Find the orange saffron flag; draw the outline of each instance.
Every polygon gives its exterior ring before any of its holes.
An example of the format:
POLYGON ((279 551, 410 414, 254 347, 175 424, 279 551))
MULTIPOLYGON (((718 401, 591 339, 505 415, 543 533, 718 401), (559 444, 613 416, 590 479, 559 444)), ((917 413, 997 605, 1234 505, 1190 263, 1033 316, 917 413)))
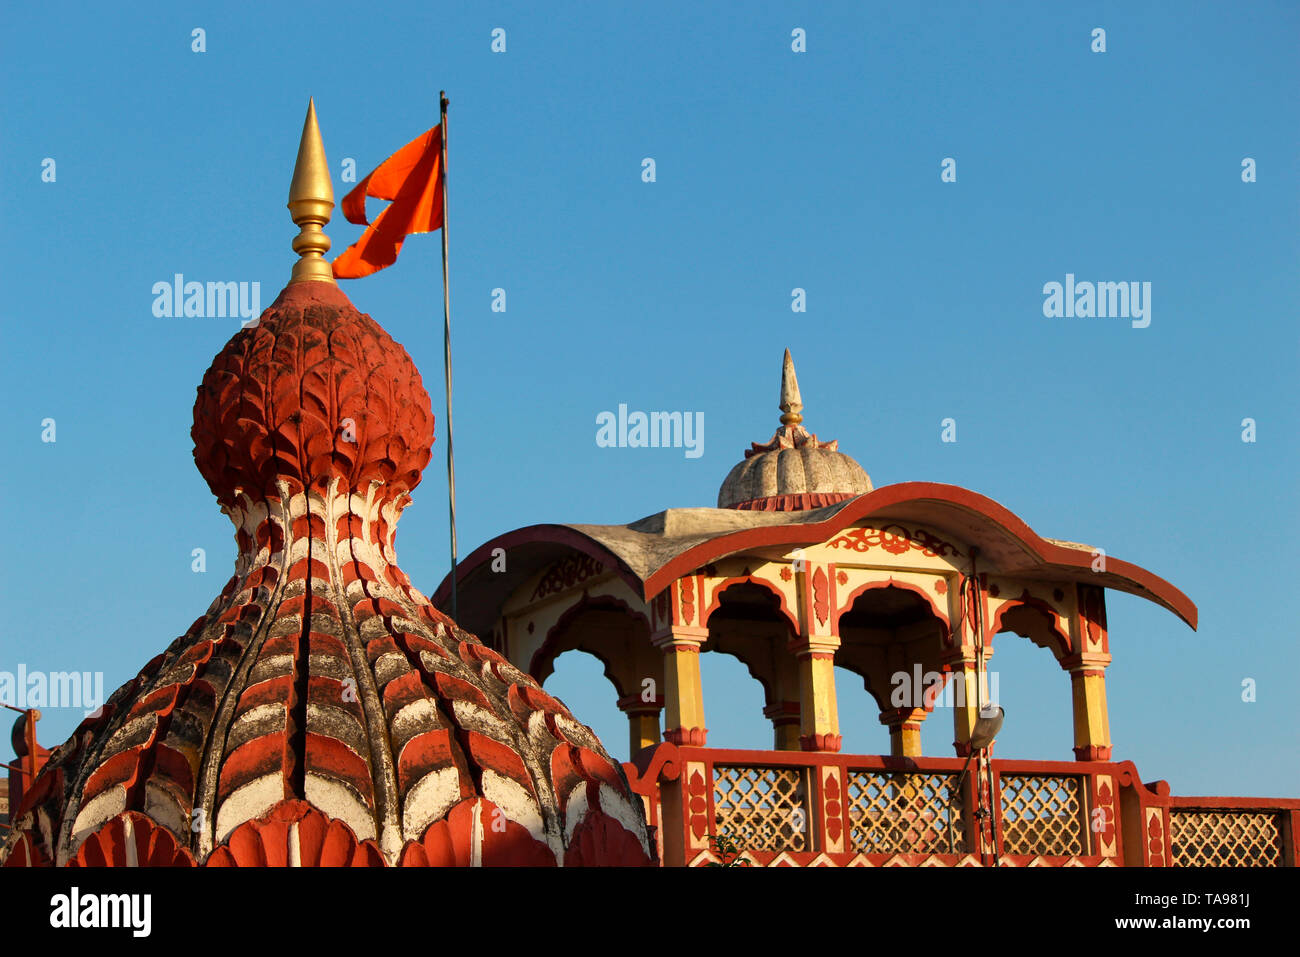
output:
POLYGON ((368 227, 357 242, 350 246, 332 262, 333 275, 340 279, 357 278, 369 275, 394 263, 405 237, 412 234, 434 232, 443 226, 442 130, 440 124, 408 143, 387 159, 345 196, 341 207, 345 217, 351 223, 368 227), (365 203, 368 196, 392 201, 371 224, 367 218, 365 203))

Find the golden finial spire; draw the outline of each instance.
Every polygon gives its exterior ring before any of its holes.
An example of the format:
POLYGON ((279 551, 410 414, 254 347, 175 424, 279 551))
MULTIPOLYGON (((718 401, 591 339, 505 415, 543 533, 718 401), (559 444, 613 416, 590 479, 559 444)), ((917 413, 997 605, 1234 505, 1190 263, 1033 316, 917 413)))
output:
POLYGON ((804 419, 801 413, 803 406, 792 358, 788 347, 784 354, 780 404, 780 408, 783 413, 780 419, 781 423, 786 426, 797 425, 804 419))
POLYGON ((293 268, 290 282, 313 281, 335 282, 330 263, 322 257, 332 244, 321 228, 329 221, 334 204, 331 179, 319 129, 313 100, 309 100, 309 105, 304 125, 287 204, 294 222, 301 230, 293 240, 292 247, 300 256, 293 268))

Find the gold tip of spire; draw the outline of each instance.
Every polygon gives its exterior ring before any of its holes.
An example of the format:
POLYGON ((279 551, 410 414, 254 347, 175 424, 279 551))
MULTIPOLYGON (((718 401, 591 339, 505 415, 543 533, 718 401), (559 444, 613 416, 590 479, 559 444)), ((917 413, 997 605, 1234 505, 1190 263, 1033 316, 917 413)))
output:
POLYGON ((780 405, 783 414, 780 418, 781 423, 786 426, 797 425, 803 421, 801 413, 803 406, 792 357, 788 348, 784 352, 780 405))
POLYGON ((322 257, 332 244, 321 228, 329 222, 334 204, 332 185, 313 100, 309 100, 309 105, 303 129, 287 205, 294 223, 300 227, 300 233, 293 239, 292 248, 301 256, 293 268, 290 282, 313 281, 335 282, 330 263, 322 257))

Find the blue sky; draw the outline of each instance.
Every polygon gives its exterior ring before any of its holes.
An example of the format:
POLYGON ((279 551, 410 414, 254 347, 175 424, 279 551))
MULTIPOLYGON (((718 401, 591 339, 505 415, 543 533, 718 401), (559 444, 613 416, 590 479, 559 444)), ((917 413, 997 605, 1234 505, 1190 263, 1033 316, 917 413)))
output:
MULTIPOLYGON (((25 5, 8 10, 0 41, 0 231, 5 529, 0 670, 103 671, 107 691, 128 680, 204 611, 230 574, 234 534, 193 464, 189 431, 196 385, 238 320, 155 318, 151 286, 178 273, 196 280, 260 282, 265 307, 288 279, 294 232, 284 204, 307 97, 314 96, 332 169, 353 157, 361 175, 436 120, 439 88, 451 97, 449 165, 459 534, 462 554, 509 528, 545 521, 624 523, 669 506, 708 505, 742 450, 774 430, 781 350, 794 352, 811 429, 858 459, 878 486, 917 479, 963 485, 1003 502, 1042 535, 1088 542, 1164 576, 1200 605, 1199 633, 1144 600, 1110 592, 1109 703, 1115 754, 1182 794, 1300 795, 1300 734, 1293 704, 1300 667, 1295 624, 1297 437, 1297 8, 1291 4, 809 4, 733 5, 391 4, 381 19, 356 4, 25 5), (1082 280, 1151 282, 1152 323, 1043 317, 1043 286, 1070 273, 1082 280), (705 450, 598 448, 595 417, 618 406, 702 412, 705 450), (943 418, 957 419, 958 442, 939 441, 943 418), (191 572, 192 549, 207 550, 208 572, 191 572), (957 160, 957 182, 940 182, 943 158, 957 160), (807 313, 791 312, 793 288, 806 289, 807 313), (1106 53, 1090 51, 1093 28, 1106 29, 1106 53), (793 28, 806 30, 807 53, 791 52, 793 28), (1243 158, 1255 159, 1258 182, 1242 183, 1243 158), (507 290, 506 312, 490 310, 493 288, 507 290), (206 53, 192 52, 192 29, 206 30, 206 53), (506 53, 489 50, 496 27, 506 30, 506 53), (41 442, 43 419, 55 419, 57 441, 41 442), (656 182, 641 181, 643 158, 655 159, 656 182), (1246 417, 1257 421, 1257 442, 1241 441, 1246 417), (1241 701, 1245 678, 1257 681, 1257 701, 1241 701)), ((413 237, 394 268, 343 288, 407 348, 424 374, 443 437, 439 240, 413 237)), ((1069 758, 1069 682, 1045 651, 1002 635, 994 659, 1008 716, 998 756, 1069 758)), ((429 593, 448 571, 441 443, 397 535, 402 568, 429 593)), ((761 691, 735 660, 704 656, 710 744, 767 747, 761 691)), ((627 727, 595 662, 573 657, 547 684, 624 757, 627 727)), ((839 673, 845 750, 879 753, 888 743, 858 684, 839 673)), ((50 709, 39 727, 44 744, 62 742, 80 713, 50 709)), ((328 231, 339 251, 359 234, 337 214, 328 231)), ((925 729, 928 752, 950 754, 948 727, 925 729)))

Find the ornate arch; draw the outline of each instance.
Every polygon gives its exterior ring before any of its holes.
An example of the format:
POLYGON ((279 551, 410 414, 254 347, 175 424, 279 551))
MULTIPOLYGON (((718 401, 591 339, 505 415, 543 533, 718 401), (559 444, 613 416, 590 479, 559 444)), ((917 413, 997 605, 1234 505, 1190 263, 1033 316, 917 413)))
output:
POLYGON ((1026 592, 1018 598, 1005 601, 995 613, 986 632, 988 645, 991 646, 995 636, 1000 633, 1015 634, 1028 639, 1038 646, 1048 648, 1059 663, 1072 651, 1072 644, 1068 631, 1062 630, 1059 624, 1061 616, 1049 603, 1031 596, 1026 592), (1013 628, 1004 626, 1004 619, 1007 614, 1021 609, 1029 609, 1041 616, 1044 622, 1046 634, 1041 641, 1034 635, 1017 631, 1013 628))
POLYGON ((720 607, 722 594, 729 589, 738 585, 749 583, 765 589, 778 599, 778 612, 785 619, 795 636, 799 633, 799 617, 791 611, 785 595, 780 588, 767 579, 750 573, 724 579, 714 587, 710 595, 708 604, 701 614, 701 627, 707 627, 711 616, 720 607))
POLYGON ((625 601, 613 595, 598 595, 594 597, 584 591, 579 599, 567 609, 547 632, 546 636, 529 661, 528 672, 540 685, 553 673, 555 661, 565 652, 571 650, 582 651, 591 655, 601 662, 605 676, 615 688, 619 698, 629 693, 615 673, 616 662, 609 649, 602 649, 575 644, 572 648, 559 648, 567 631, 583 615, 594 610, 620 612, 645 625, 648 647, 649 622, 645 614, 635 609, 625 601))
POLYGON ((951 625, 949 616, 926 590, 915 584, 891 578, 871 581, 860 585, 847 594, 847 598, 840 603, 834 614, 836 633, 839 633, 841 618, 851 611, 858 597, 869 591, 891 587, 911 592, 917 595, 924 601, 934 616, 941 624, 944 630, 943 641, 949 643, 951 636, 951 625))

